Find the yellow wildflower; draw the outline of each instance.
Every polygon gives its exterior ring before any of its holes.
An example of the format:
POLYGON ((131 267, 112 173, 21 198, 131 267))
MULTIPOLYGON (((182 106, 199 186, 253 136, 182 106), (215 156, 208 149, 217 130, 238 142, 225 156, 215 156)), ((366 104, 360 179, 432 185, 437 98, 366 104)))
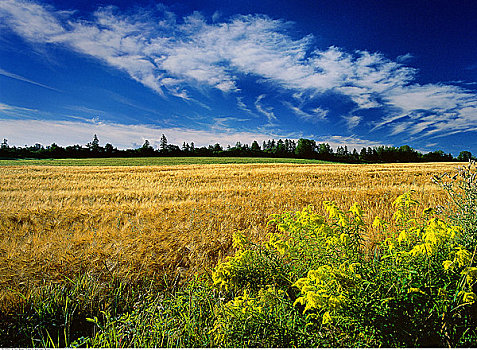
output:
POLYGON ((340 240, 342 244, 346 245, 346 244, 348 241, 349 235, 344 233, 343 232, 340 236, 340 240))
POLYGON ((385 222, 379 217, 375 217, 374 221, 373 222, 372 226, 376 228, 381 227, 385 227, 385 222))
POLYGON ((408 293, 420 293, 424 295, 426 295, 425 291, 424 293, 420 288, 412 288, 412 287, 408 289, 408 293))
POLYGON ((462 299, 463 303, 470 303, 470 304, 474 303, 477 299, 477 295, 473 292, 468 292, 462 291, 458 293, 460 294, 458 295, 462 295, 462 299))
POLYGON ((329 312, 328 311, 323 315, 322 324, 326 324, 331 323, 332 319, 332 318, 329 312))
POLYGON ((472 258, 472 254, 468 251, 465 249, 461 247, 458 247, 456 253, 455 251, 455 255, 454 262, 458 263, 459 267, 463 267, 468 265, 471 262, 472 258))
POLYGON ((246 236, 243 232, 237 231, 238 232, 234 232, 232 236, 232 243, 234 248, 242 249, 244 248, 247 241, 247 237, 246 236))
POLYGON ((425 255, 430 256, 434 253, 434 246, 428 243, 422 243, 414 246, 412 250, 409 253, 413 256, 425 255))
POLYGON ((464 275, 466 275, 466 280, 470 287, 471 286, 477 281, 477 267, 466 267, 461 273, 464 275))
POLYGON ((450 260, 447 260, 443 262, 443 266, 445 271, 448 271, 450 268, 451 270, 451 268, 454 263, 454 262, 450 260))
POLYGON ((363 214, 363 211, 361 207, 356 203, 354 203, 353 206, 350 207, 349 211, 355 215, 356 216, 361 218, 363 214))
POLYGON ((409 236, 406 230, 402 230, 399 235, 397 239, 399 243, 402 243, 402 241, 408 241, 409 237, 409 236))

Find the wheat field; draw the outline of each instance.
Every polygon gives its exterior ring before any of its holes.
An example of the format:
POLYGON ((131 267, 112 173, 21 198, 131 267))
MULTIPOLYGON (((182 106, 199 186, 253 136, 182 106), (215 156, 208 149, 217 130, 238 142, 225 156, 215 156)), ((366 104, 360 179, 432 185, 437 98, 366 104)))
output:
MULTIPOLYGON (((453 171, 459 163, 431 163, 423 164, 346 165, 342 164, 222 164, 134 167, 0 166, 0 300, 6 301, 16 291, 26 291, 39 285, 54 282, 60 282, 81 274, 91 274, 100 279, 116 276, 130 280, 153 277, 159 278, 164 275, 184 277, 204 269, 211 269, 220 258, 232 252, 231 235, 238 230, 243 230, 255 240, 266 239, 266 223, 270 214, 299 210, 308 205, 313 205, 318 211, 322 211, 322 200, 332 200, 345 210, 356 201, 366 210, 368 223, 377 215, 388 219, 392 213, 390 204, 395 197, 410 189, 417 190, 417 198, 424 207, 441 205, 447 201, 445 193, 431 182, 432 175, 453 171)), ((370 234, 366 243, 371 246, 377 238, 370 234)))

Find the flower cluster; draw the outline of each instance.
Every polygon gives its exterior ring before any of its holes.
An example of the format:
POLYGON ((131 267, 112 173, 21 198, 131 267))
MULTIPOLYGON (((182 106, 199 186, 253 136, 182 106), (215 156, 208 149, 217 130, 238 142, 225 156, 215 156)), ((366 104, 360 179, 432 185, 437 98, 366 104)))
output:
POLYGON ((346 263, 340 265, 338 269, 335 269, 331 266, 327 265, 321 266, 315 270, 310 270, 305 278, 301 278, 293 285, 300 289, 302 296, 296 299, 294 305, 301 304, 305 306, 304 312, 312 309, 323 312, 322 323, 325 324, 330 322, 334 313, 348 301, 348 291, 361 283, 361 276, 358 272, 360 263, 346 263))
POLYGON ((274 215, 269 222, 269 240, 263 245, 253 245, 242 232, 233 236, 233 245, 238 249, 235 256, 226 258, 213 272, 213 281, 236 297, 224 304, 222 321, 216 323, 217 334, 232 336, 237 332, 248 339, 250 335, 245 324, 255 327, 266 333, 272 323, 279 329, 289 326, 272 315, 281 315, 285 311, 308 329, 320 332, 337 331, 346 339, 352 334, 357 335, 356 341, 360 344, 403 344, 416 344, 413 339, 399 339, 420 331, 428 319, 439 325, 432 337, 438 336, 444 344, 458 344, 459 339, 451 339, 440 331, 451 325, 458 332, 468 326, 462 323, 476 307, 477 268, 475 262, 475 249, 464 245, 462 228, 445 222, 433 208, 418 210, 418 202, 413 198, 414 190, 401 195, 392 203, 396 213, 387 221, 376 216, 371 226, 366 223, 364 210, 356 203, 347 210, 340 209, 335 203, 328 201, 322 202, 326 215, 319 215, 310 205, 299 212, 274 215), (362 243, 364 235, 373 233, 385 238, 369 252, 362 243), (394 331, 401 336, 388 335, 389 328, 373 323, 376 319, 389 320, 405 328, 394 331), (416 319, 407 317, 416 314, 416 319))

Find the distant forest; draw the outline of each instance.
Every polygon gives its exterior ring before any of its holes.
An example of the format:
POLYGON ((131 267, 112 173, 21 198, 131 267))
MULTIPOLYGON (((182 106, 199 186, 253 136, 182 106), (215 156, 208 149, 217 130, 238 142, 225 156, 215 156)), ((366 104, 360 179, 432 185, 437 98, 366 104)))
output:
POLYGON ((93 140, 84 146, 78 145, 63 147, 59 146, 54 143, 46 147, 38 143, 32 146, 18 147, 8 145, 8 140, 4 139, 0 146, 0 159, 18 159, 33 158, 37 159, 54 158, 96 158, 119 157, 160 157, 164 156, 227 157, 267 157, 313 159, 349 163, 379 163, 402 162, 420 162, 465 161, 475 159, 469 151, 461 151, 457 158, 440 150, 435 151, 424 154, 407 145, 399 147, 386 146, 370 147, 350 150, 347 146, 339 146, 335 151, 326 143, 317 143, 313 140, 301 138, 297 141, 286 139, 263 141, 261 146, 256 140, 250 145, 237 142, 234 147, 228 146, 224 148, 218 143, 204 147, 195 147, 194 143, 183 143, 182 147, 168 143, 166 136, 162 135, 158 150, 151 146, 147 139, 140 148, 121 150, 108 143, 104 147, 100 145, 98 137, 94 135, 93 140))

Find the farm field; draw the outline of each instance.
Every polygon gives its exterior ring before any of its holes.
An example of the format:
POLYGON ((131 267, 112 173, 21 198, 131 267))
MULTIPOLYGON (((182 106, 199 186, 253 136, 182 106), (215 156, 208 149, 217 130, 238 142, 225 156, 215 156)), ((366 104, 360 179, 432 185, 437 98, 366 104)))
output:
MULTIPOLYGON (((290 211, 297 211, 311 204, 320 212, 324 200, 334 201, 340 207, 347 208, 356 202, 366 209, 365 219, 368 223, 377 215, 389 219, 393 211, 390 204, 397 196, 411 189, 416 190, 417 199, 425 206, 436 206, 445 202, 447 198, 441 189, 430 182, 432 175, 454 170, 459 164, 454 163, 419 164, 348 165, 340 164, 214 164, 130 167, 20 166, 0 167, 0 280, 1 300, 6 302, 18 291, 24 292, 43 284, 62 281, 87 273, 104 280, 114 276, 131 280, 168 274, 180 277, 186 277, 205 268, 210 270, 220 258, 232 253, 232 234, 239 230, 246 230, 254 240, 261 241, 266 235, 268 215, 290 211)), ((378 238, 370 235, 365 243, 371 247, 378 238)))
POLYGON ((85 166, 75 160, 69 165, 7 165, 0 168, 0 346, 9 347, 283 347, 333 347, 464 346, 475 345, 475 269, 472 252, 475 248, 475 175, 461 163, 377 164, 372 165, 271 163, 205 164, 209 159, 198 160, 200 164, 121 166, 113 159, 110 166, 85 166), (432 176, 446 174, 443 180, 467 186, 458 194, 432 182, 432 176), (438 212, 441 205, 457 214, 459 228, 445 221, 449 211, 438 212), (448 206, 451 199, 462 198, 460 206, 448 206))
POLYGON ((280 158, 263 158, 241 157, 132 157, 130 158, 93 158, 71 159, 0 159, 0 166, 36 165, 55 166, 151 166, 174 165, 199 164, 226 164, 271 163, 315 164, 330 163, 325 161, 308 159, 280 158))

